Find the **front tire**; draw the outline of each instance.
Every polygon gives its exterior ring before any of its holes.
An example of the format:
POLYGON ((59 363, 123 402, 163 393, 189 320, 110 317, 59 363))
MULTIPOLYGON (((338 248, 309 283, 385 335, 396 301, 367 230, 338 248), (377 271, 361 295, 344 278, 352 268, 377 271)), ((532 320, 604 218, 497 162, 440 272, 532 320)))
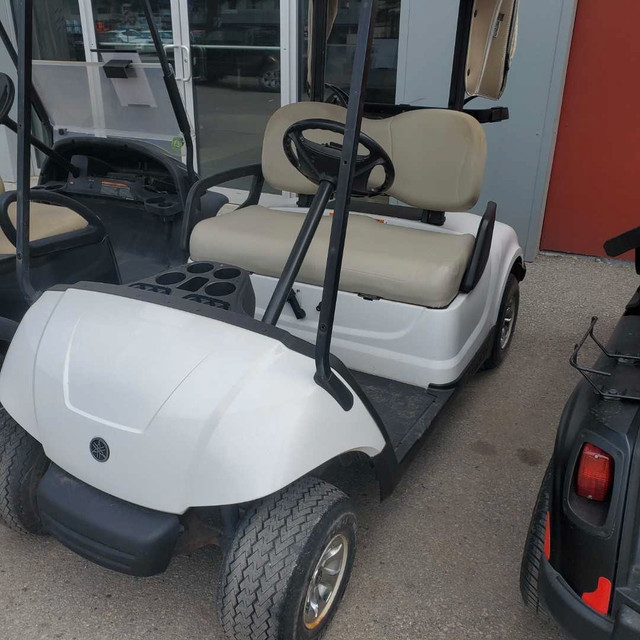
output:
POLYGON ((251 507, 240 524, 223 563, 219 589, 219 609, 221 621, 226 634, 235 640, 316 640, 324 634, 335 613, 347 586, 354 560, 356 539, 356 518, 348 497, 334 486, 315 478, 304 478, 251 507))
POLYGON ((500 308, 498 320, 496 327, 496 334, 493 341, 491 353, 482 367, 486 370, 493 369, 499 367, 505 359, 512 342, 515 333, 519 309, 520 294, 519 283, 515 275, 510 274, 507 281, 500 308))
POLYGON ((41 522, 37 505, 37 486, 50 464, 41 445, 16 422, 11 417, 1 405, 0 407, 0 520, 14 531, 41 535, 46 533, 41 522))
POLYGON ((548 616, 540 600, 538 583, 539 583, 540 568, 544 552, 547 513, 549 513, 550 507, 552 484, 552 478, 551 465, 546 472, 537 498, 529 528, 523 554, 520 576, 520 586, 521 594, 524 604, 543 617, 547 618, 548 616))

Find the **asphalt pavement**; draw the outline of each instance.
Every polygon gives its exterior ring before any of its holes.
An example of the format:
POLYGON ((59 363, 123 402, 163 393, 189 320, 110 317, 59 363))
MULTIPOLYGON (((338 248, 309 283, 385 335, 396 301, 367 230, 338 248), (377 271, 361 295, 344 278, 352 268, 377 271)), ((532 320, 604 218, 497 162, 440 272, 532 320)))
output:
MULTIPOLYGON (((531 266, 522 288, 521 315, 512 351, 501 369, 480 374, 470 381, 438 420, 394 495, 379 504, 376 485, 366 472, 348 481, 360 517, 359 546, 352 581, 326 640, 481 640, 561 640, 561 633, 526 610, 521 603, 518 586, 520 558, 533 503, 553 446, 557 423, 564 404, 578 377, 567 364, 572 347, 594 314, 600 316, 599 335, 606 339, 639 281, 630 265, 572 257, 542 256, 531 266)), ((216 585, 221 553, 211 547, 174 560, 165 574, 149 579, 136 579, 104 570, 73 554, 52 539, 21 536, 0 526, 0 639, 5 640, 224 640, 215 612, 216 585)))

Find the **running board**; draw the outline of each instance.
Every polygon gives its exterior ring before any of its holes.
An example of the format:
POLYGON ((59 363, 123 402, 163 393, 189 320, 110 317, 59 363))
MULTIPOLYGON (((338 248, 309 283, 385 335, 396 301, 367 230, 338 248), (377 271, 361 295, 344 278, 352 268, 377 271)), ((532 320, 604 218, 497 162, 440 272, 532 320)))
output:
POLYGON ((392 445, 397 461, 401 462, 428 430, 437 416, 456 390, 454 389, 426 389, 359 372, 352 373, 381 418, 392 445))

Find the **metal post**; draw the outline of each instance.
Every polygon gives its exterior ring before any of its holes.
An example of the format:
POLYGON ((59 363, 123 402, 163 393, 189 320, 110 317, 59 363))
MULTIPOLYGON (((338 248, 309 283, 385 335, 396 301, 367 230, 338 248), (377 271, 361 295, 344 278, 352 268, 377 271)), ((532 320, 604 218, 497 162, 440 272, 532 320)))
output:
POLYGON ((359 23, 351 82, 350 97, 346 121, 340 171, 335 200, 335 210, 332 226, 316 344, 316 382, 334 396, 345 410, 349 410, 353 405, 353 396, 344 384, 333 374, 330 364, 330 350, 348 222, 350 203, 364 107, 365 93, 368 77, 373 37, 375 0, 363 0, 359 23))
POLYGON ((459 12, 450 92, 449 108, 456 110, 463 110, 465 105, 466 91, 467 65, 469 42, 474 9, 474 0, 460 0, 459 12))
MULTIPOLYGON (((32 86, 32 96, 33 106, 50 142, 53 138, 53 128, 43 103, 36 89, 32 86)), ((0 20, 0 39, 4 45, 7 52, 13 63, 17 69, 18 61, 18 55, 2 22, 0 20)))
POLYGON ((18 32, 18 133, 17 155, 18 159, 17 186, 16 262, 16 268, 18 284, 22 294, 29 304, 35 302, 37 296, 30 279, 30 249, 29 236, 30 204, 30 173, 31 147, 30 143, 31 121, 32 41, 32 0, 18 0, 17 28, 18 32))
POLYGON ((312 19, 312 30, 309 34, 312 44, 309 52, 311 57, 310 66, 311 71, 310 78, 310 100, 316 102, 324 102, 327 43, 328 7, 328 0, 314 0, 313 4, 312 19))

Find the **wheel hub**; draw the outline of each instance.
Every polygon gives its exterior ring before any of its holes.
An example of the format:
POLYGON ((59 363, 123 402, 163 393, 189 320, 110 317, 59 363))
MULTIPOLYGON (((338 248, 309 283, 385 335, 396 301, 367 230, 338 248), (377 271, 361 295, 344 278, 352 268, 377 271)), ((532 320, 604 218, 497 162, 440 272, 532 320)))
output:
POLYGON ((339 534, 331 539, 323 551, 311 577, 305 601, 303 620, 306 628, 310 630, 315 629, 326 618, 334 603, 345 575, 346 568, 349 555, 349 543, 345 535, 339 534))
POLYGON ((511 298, 506 308, 501 328, 500 329, 500 347, 503 351, 509 343, 513 331, 515 315, 515 306, 513 298, 511 298))

